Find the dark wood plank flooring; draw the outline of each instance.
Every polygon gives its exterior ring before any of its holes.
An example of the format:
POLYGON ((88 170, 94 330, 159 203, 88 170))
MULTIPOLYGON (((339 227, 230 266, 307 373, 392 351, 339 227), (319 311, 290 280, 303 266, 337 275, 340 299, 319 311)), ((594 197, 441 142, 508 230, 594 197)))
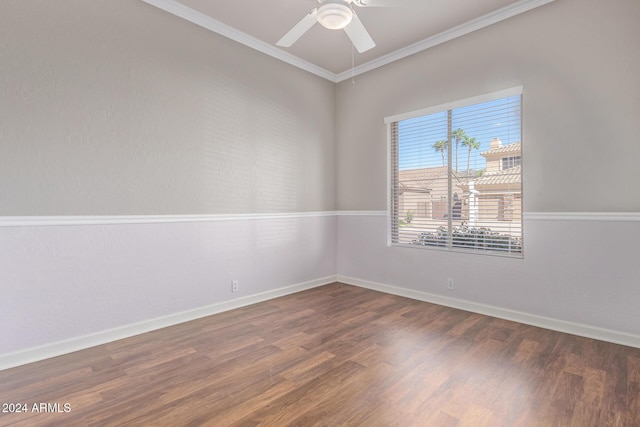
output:
POLYGON ((43 361, 0 372, 0 402, 27 404, 27 413, 0 413, 0 426, 58 425, 63 426, 409 426, 574 426, 579 427, 640 426, 640 350, 560 333, 341 284, 333 284, 43 361), (34 403, 45 412, 33 411, 34 403))

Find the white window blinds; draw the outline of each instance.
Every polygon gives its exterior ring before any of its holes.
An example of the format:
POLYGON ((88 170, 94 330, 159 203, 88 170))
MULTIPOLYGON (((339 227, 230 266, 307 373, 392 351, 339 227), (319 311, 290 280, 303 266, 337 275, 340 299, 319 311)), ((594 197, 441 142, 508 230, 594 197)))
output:
POLYGON ((387 118, 390 164, 390 244, 469 251, 517 256, 522 256, 522 154, 521 105, 522 87, 387 118))

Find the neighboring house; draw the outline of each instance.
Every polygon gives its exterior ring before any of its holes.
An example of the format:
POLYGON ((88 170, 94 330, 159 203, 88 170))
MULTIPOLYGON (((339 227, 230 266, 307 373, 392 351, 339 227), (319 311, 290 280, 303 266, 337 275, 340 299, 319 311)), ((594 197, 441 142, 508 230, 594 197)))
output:
MULTIPOLYGON (((454 220, 459 216, 473 225, 498 221, 520 221, 522 213, 521 202, 521 142, 503 145, 501 139, 495 138, 490 142, 490 150, 480 153, 486 160, 486 171, 480 176, 454 176, 455 180, 453 188, 454 198, 452 207, 454 220), (460 207, 456 212, 456 201, 460 207)), ((406 218, 407 214, 417 219, 445 219, 448 211, 447 200, 447 167, 428 168, 401 170, 398 177, 400 191, 398 195, 399 218, 406 218)))
POLYGON ((494 138, 490 144, 490 150, 480 153, 486 160, 486 172, 477 178, 467 179, 463 186, 467 208, 466 212, 470 225, 491 221, 520 221, 522 213, 521 193, 521 142, 514 143, 503 146, 500 139, 494 138))
POLYGON ((498 138, 494 138, 490 143, 490 150, 480 153, 486 160, 486 170, 485 175, 499 172, 507 170, 521 164, 521 143, 518 142, 502 146, 502 141, 498 138))
MULTIPOLYGON (((409 212, 416 218, 439 219, 446 218, 448 210, 447 203, 447 196, 448 192, 447 183, 447 166, 442 167, 438 167, 403 170, 399 171, 399 187, 400 191, 398 196, 399 218, 405 218, 409 212)), ((463 190, 460 182, 456 179, 453 190, 457 194, 462 194, 463 190)))

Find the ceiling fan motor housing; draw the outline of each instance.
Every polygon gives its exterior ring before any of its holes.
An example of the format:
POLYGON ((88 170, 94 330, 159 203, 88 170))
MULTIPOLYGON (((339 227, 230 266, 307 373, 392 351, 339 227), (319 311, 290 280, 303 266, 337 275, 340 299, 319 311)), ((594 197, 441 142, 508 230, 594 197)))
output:
POLYGON ((353 13, 347 1, 341 0, 325 0, 319 7, 317 11, 317 19, 320 24, 326 28, 331 29, 341 29, 347 26, 352 21, 353 13))

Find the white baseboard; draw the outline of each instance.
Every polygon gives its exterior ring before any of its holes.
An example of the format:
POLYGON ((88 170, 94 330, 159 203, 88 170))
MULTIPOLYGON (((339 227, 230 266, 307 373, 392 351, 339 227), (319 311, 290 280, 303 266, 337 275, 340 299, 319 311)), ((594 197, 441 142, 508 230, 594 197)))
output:
POLYGON ((56 342, 11 353, 0 355, 0 370, 6 369, 96 346, 211 315, 332 283, 336 281, 346 284, 463 310, 552 330, 628 346, 640 348, 640 336, 531 314, 438 295, 346 276, 339 275, 321 278, 273 290, 149 320, 87 335, 56 342))
POLYGON ((632 334, 575 323, 502 308, 423 292, 346 276, 338 275, 336 280, 342 283, 361 287, 395 295, 463 310, 521 323, 542 328, 570 334, 632 347, 640 348, 640 336, 632 334))
POLYGON ((189 310, 112 329, 26 349, 11 353, 0 355, 0 370, 6 369, 89 348, 159 329, 234 309, 332 283, 336 281, 336 276, 329 276, 257 294, 247 296, 195 309, 189 310))

